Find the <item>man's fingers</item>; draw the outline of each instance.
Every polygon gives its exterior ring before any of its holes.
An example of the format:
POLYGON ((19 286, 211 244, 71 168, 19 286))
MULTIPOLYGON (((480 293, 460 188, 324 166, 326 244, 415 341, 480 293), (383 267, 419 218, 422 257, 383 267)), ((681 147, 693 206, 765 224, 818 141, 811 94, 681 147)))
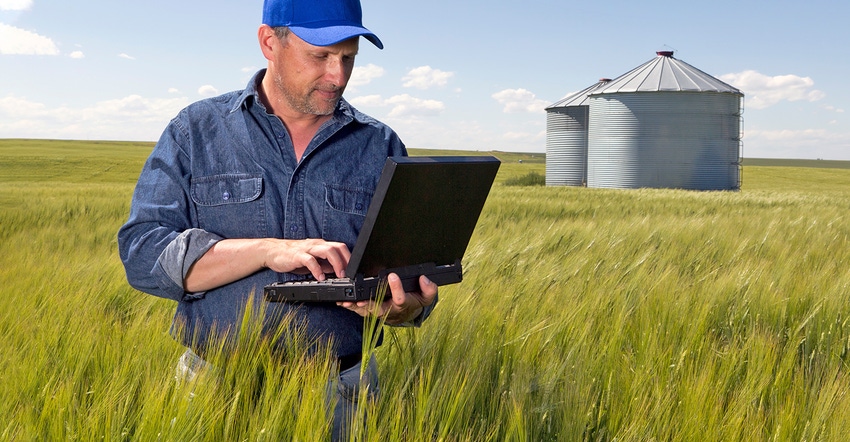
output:
MULTIPOLYGON (((314 246, 307 252, 312 256, 316 258, 321 258, 322 264, 326 264, 323 270, 331 271, 339 277, 345 277, 345 268, 350 258, 350 252, 345 244, 339 243, 325 242, 314 246)), ((318 278, 314 271, 314 277, 318 278)))
POLYGON ((305 252, 300 254, 298 258, 302 266, 308 270, 316 280, 321 281, 325 279, 325 272, 323 267, 315 257, 309 253, 305 252))
POLYGON ((392 297, 393 304, 397 306, 402 306, 406 300, 406 296, 401 279, 394 273, 390 273, 387 278, 387 280, 392 297))
POLYGON ((419 279, 420 291, 414 292, 405 292, 401 279, 395 273, 390 273, 387 277, 388 290, 390 291, 390 297, 384 300, 362 301, 356 303, 348 302, 336 303, 340 306, 355 312, 362 316, 380 316, 384 318, 387 324, 396 325, 412 320, 422 312, 424 308, 435 302, 438 288, 436 284, 423 275, 419 279))
POLYGON ((268 249, 265 266, 279 272, 309 273, 318 280, 325 280, 325 273, 332 273, 340 277, 345 276, 345 268, 350 258, 350 252, 344 243, 330 242, 319 239, 306 239, 304 240, 271 240, 275 244, 268 249))
POLYGON ((431 305, 435 301, 438 292, 438 288, 437 284, 432 281, 424 275, 420 275, 419 282, 421 291, 422 299, 424 303, 423 306, 431 305))

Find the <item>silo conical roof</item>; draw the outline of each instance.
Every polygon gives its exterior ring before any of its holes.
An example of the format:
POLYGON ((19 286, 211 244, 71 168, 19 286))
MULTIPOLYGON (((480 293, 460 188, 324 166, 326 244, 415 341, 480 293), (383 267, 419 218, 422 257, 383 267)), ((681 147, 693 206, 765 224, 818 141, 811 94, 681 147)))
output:
POLYGON ((601 78, 597 83, 578 92, 571 94, 560 100, 545 108, 547 110, 558 108, 577 106, 584 106, 588 105, 588 97, 590 94, 606 85, 606 84, 612 80, 608 78, 601 78))
POLYGON ((595 94, 672 91, 709 92, 729 93, 743 95, 741 91, 726 83, 684 62, 673 57, 673 51, 658 51, 655 58, 622 75, 590 93, 595 94))

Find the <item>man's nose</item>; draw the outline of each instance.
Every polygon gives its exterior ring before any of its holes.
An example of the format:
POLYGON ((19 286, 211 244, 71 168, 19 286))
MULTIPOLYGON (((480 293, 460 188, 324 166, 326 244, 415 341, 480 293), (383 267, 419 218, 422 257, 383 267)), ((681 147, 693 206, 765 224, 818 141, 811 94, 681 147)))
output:
POLYGON ((333 58, 328 61, 326 68, 325 78, 336 86, 343 87, 346 85, 351 73, 350 69, 347 64, 340 59, 333 58))

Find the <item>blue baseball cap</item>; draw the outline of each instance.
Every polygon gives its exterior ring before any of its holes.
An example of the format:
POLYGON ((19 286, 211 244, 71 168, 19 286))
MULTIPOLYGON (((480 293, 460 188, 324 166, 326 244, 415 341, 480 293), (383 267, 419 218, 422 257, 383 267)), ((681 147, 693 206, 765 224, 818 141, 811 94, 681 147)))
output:
POLYGON ((329 46, 357 36, 363 36, 380 49, 383 49, 383 45, 376 35, 362 26, 362 10, 359 0, 264 0, 263 15, 262 23, 272 27, 286 26, 301 39, 314 46, 329 46))

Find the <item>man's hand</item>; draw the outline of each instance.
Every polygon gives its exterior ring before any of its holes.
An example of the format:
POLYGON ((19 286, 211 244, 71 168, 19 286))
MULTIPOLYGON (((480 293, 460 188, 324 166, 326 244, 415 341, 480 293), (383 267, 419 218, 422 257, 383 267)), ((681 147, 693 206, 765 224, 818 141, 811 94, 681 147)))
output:
POLYGON ((217 243, 192 265, 184 280, 184 289, 189 292, 196 292, 208 290, 230 283, 250 275, 264 268, 268 268, 281 273, 290 272, 302 274, 312 274, 315 279, 324 281, 326 273, 331 273, 344 278, 344 271, 350 258, 350 252, 344 243, 326 241, 319 239, 291 240, 266 238, 264 239, 226 239, 217 243))
POLYGON ((424 308, 434 303, 438 292, 438 286, 423 275, 419 277, 420 292, 405 292, 400 279, 396 274, 390 273, 387 278, 391 296, 379 304, 375 301, 339 302, 338 305, 355 312, 364 317, 371 315, 384 317, 387 325, 399 325, 413 320, 422 312, 424 308))
POLYGON ((280 273, 296 273, 303 274, 310 273, 315 279, 320 281, 325 279, 325 274, 334 274, 338 277, 345 277, 344 271, 350 258, 350 252, 344 243, 325 241, 321 239, 287 240, 269 239, 263 266, 280 273))

